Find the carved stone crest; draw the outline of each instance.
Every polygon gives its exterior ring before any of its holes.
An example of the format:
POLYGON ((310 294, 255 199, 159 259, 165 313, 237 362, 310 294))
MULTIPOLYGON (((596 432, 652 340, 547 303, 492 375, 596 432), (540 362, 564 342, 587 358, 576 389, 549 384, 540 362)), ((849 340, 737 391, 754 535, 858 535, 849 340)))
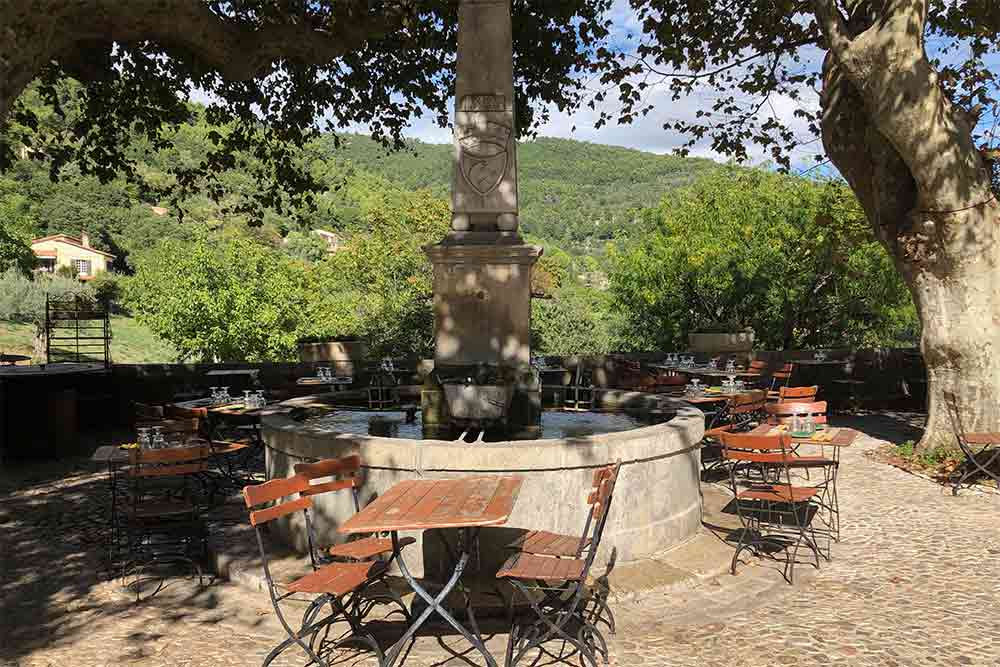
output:
POLYGON ((485 124, 467 127, 458 134, 459 154, 459 168, 467 184, 480 196, 486 196, 498 187, 506 173, 510 150, 509 144, 512 134, 512 128, 504 124, 488 120, 485 124))

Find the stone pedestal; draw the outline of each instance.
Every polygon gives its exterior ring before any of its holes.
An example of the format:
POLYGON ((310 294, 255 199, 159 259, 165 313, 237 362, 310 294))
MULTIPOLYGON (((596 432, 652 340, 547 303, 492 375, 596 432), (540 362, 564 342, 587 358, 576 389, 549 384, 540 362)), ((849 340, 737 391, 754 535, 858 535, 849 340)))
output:
POLYGON ((424 248, 434 267, 435 368, 481 364, 516 367, 529 365, 530 360, 530 280, 532 267, 542 253, 541 247, 528 245, 458 245, 440 244, 424 248))

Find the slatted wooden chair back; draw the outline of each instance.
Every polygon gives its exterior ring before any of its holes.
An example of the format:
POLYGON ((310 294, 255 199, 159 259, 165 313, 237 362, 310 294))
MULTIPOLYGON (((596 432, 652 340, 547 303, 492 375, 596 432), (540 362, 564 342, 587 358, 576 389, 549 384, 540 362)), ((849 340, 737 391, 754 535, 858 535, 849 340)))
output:
POLYGON ((733 397, 729 410, 730 414, 744 415, 761 412, 764 408, 767 393, 762 390, 754 390, 749 392, 738 394, 733 397))
POLYGON ((655 379, 656 392, 679 395, 683 393, 688 382, 688 377, 683 374, 660 372, 655 379))
POLYGON ((191 475, 206 472, 208 468, 207 461, 210 452, 208 445, 197 445, 182 447, 172 447, 161 449, 133 449, 129 451, 130 467, 127 473, 132 477, 163 477, 191 475))
POLYGON ((308 488, 302 492, 302 496, 313 496, 325 493, 351 489, 356 513, 360 508, 359 499, 357 490, 360 484, 361 459, 359 455, 351 455, 345 457, 323 460, 313 463, 301 463, 294 466, 295 474, 304 478, 310 482, 308 488), (327 480, 318 482, 314 480, 327 480))
POLYGON ((302 493, 309 490, 310 482, 304 477, 295 475, 287 478, 275 479, 259 484, 244 487, 242 494, 246 505, 249 511, 249 520, 251 525, 257 528, 269 522, 296 512, 307 510, 312 507, 312 498, 302 493), (296 495, 300 496, 293 500, 282 500, 296 495), (269 505, 265 508, 255 509, 264 505, 269 505))
POLYGON ((208 470, 209 448, 205 445, 185 447, 172 447, 161 449, 133 449, 129 451, 130 466, 125 472, 131 482, 129 489, 133 516, 168 516, 179 509, 184 515, 192 512, 197 505, 196 494, 204 480, 203 476, 208 470))
POLYGON ((597 553, 606 523, 616 484, 620 473, 621 461, 595 471, 594 480, 595 487, 588 499, 588 503, 592 506, 593 526, 590 536, 591 546, 588 553, 583 579, 585 580, 590 567, 597 553))
POLYGON ((723 449, 723 457, 728 460, 740 463, 773 464, 781 464, 786 461, 793 447, 791 437, 784 433, 776 435, 754 435, 723 432, 719 434, 723 449))
POLYGON ((143 426, 159 427, 162 431, 165 440, 173 447, 177 447, 197 444, 205 441, 202 435, 202 421, 196 417, 190 418, 173 418, 155 422, 149 422, 143 426))
POLYGON ((787 382, 790 378, 794 370, 794 363, 784 363, 781 368, 773 373, 771 377, 775 380, 783 381, 787 382))
POLYGON ((762 360, 756 360, 756 359, 749 362, 748 370, 755 372, 763 372, 767 367, 767 362, 762 360))
POLYGON ((813 385, 814 386, 791 387, 785 386, 779 387, 779 402, 787 402, 810 403, 814 402, 819 390, 819 386, 813 385))
POLYGON ((795 416, 812 415, 815 423, 820 424, 827 424, 827 401, 817 402, 779 402, 766 405, 766 410, 769 416, 768 421, 773 424, 786 424, 791 422, 795 416))

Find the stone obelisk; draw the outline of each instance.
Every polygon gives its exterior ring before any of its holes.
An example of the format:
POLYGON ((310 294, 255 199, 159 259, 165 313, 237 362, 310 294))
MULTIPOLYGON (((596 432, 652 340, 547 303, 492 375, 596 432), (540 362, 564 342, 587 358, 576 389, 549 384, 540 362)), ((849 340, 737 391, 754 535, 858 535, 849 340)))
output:
POLYGON ((542 251, 540 247, 525 245, 518 232, 518 196, 510 0, 460 0, 455 102, 451 232, 439 244, 424 248, 434 266, 435 366, 440 372, 448 367, 484 364, 510 368, 527 367, 530 357, 530 272, 542 251))

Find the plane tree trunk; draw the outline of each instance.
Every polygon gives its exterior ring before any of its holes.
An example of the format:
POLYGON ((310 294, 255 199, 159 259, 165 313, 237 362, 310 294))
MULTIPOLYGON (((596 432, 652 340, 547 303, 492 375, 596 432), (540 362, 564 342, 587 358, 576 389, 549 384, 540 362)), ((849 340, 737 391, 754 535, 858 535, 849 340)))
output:
POLYGON ((923 39, 927 0, 874 0, 856 3, 852 17, 842 17, 831 0, 812 0, 829 49, 824 68, 822 133, 825 149, 858 196, 876 235, 889 251, 912 294, 922 325, 921 349, 928 371, 928 423, 918 449, 954 444, 954 421, 965 431, 1000 431, 1000 208, 993 190, 988 165, 972 139, 975 120, 951 103, 938 84, 937 75, 925 53, 923 39))

